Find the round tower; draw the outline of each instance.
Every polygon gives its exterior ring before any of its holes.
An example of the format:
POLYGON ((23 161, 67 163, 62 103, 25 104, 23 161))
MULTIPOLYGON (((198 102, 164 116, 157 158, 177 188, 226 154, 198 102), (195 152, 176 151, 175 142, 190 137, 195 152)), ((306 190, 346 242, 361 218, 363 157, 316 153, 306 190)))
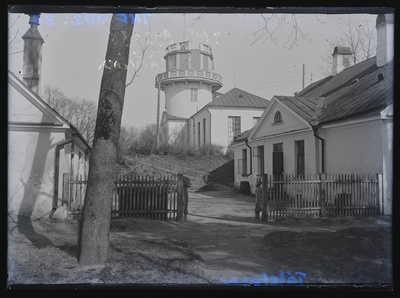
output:
POLYGON ((166 48, 167 53, 163 56, 166 61, 166 72, 156 75, 155 87, 165 92, 165 112, 171 116, 182 118, 188 118, 207 104, 212 101, 212 93, 222 87, 222 77, 218 74, 213 72, 214 64, 212 52, 209 46, 204 44, 200 44, 195 48, 188 42, 181 42, 170 45, 166 48))

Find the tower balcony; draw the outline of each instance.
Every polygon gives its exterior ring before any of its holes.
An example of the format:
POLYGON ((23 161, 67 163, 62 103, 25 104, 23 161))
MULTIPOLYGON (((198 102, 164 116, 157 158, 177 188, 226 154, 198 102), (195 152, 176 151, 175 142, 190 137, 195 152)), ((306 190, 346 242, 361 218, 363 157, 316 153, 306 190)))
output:
POLYGON ((167 84, 165 83, 180 81, 184 80, 197 81, 203 81, 206 83, 213 85, 213 89, 216 90, 220 89, 222 86, 222 76, 216 73, 210 71, 204 70, 199 70, 188 69, 184 70, 175 70, 162 73, 157 75, 155 81, 155 85, 156 89, 160 83, 162 89, 162 84, 167 84))

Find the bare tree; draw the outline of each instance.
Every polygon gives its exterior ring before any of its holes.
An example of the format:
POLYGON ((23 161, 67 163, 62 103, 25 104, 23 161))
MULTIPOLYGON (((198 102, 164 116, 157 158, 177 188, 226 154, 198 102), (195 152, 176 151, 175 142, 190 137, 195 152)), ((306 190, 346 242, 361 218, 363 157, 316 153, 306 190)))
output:
POLYGON ((85 139, 90 146, 93 141, 97 112, 97 107, 95 102, 89 100, 77 98, 68 98, 58 87, 50 86, 45 86, 43 93, 43 97, 49 105, 74 126, 85 139))
POLYGON ((349 47, 352 53, 352 61, 354 65, 374 56, 376 53, 376 34, 375 23, 364 20, 360 22, 354 21, 350 15, 342 24, 338 29, 338 37, 333 42, 329 42, 330 48, 326 54, 320 58, 325 62, 326 66, 323 67, 323 71, 325 75, 331 74, 332 64, 332 53, 335 46, 342 46, 349 47))
POLYGON ((134 25, 125 14, 113 14, 110 25, 110 30, 105 61, 114 61, 113 67, 104 67, 100 90, 97 118, 93 145, 89 163, 89 170, 87 188, 86 192, 78 246, 80 265, 93 265, 104 264, 108 256, 112 196, 116 171, 117 154, 127 77, 127 66, 129 62, 129 56, 131 37, 134 25))
POLYGON ((129 149, 133 147, 136 140, 138 140, 139 136, 139 132, 137 128, 131 126, 127 127, 122 126, 120 132, 119 143, 118 158, 118 162, 121 163, 123 162, 123 157, 127 154, 128 154, 129 149))

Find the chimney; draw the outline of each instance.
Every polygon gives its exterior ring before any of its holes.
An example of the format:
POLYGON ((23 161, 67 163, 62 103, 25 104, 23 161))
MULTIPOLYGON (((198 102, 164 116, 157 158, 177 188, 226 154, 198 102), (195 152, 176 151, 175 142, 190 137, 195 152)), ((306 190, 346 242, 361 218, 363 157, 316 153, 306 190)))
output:
POLYGON ((350 47, 336 46, 332 55, 333 57, 333 61, 332 76, 334 76, 345 69, 353 65, 352 54, 350 47))
POLYGON ((26 33, 21 37, 24 41, 23 62, 23 80, 26 85, 34 92, 39 95, 40 91, 40 77, 41 73, 42 51, 42 45, 44 41, 37 28, 39 23, 40 14, 29 14, 30 18, 29 21, 30 27, 26 33))
POLYGON ((376 62, 378 67, 383 66, 393 60, 394 52, 394 14, 379 14, 376 21, 377 37, 377 41, 376 62))

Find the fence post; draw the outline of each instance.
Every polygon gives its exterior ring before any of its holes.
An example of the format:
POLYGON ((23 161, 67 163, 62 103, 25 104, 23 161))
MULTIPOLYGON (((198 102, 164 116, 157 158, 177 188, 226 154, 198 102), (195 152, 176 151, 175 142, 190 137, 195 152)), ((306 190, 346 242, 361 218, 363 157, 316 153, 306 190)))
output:
POLYGON ((319 202, 320 206, 320 215, 321 217, 325 217, 326 215, 326 204, 325 195, 326 185, 325 176, 324 172, 319 174, 320 182, 319 202))
POLYGON ((380 209, 380 214, 383 215, 384 213, 384 206, 383 189, 383 177, 381 173, 377 173, 378 187, 378 202, 380 209))
POLYGON ((262 180, 261 176, 258 176, 256 179, 256 196, 255 213, 255 219, 260 219, 261 204, 262 196, 262 180))
POLYGON ((184 211, 184 216, 183 220, 186 221, 188 212, 188 189, 191 185, 190 179, 188 177, 184 176, 183 177, 183 181, 184 189, 183 194, 184 208, 183 213, 184 211))
POLYGON ((177 212, 176 221, 181 221, 183 220, 184 208, 184 194, 183 196, 184 191, 184 187, 183 174, 177 174, 177 212))
POLYGON ((268 178, 267 174, 262 174, 262 215, 261 220, 263 221, 267 221, 268 219, 267 209, 268 199, 268 194, 267 196, 268 190, 268 178))

